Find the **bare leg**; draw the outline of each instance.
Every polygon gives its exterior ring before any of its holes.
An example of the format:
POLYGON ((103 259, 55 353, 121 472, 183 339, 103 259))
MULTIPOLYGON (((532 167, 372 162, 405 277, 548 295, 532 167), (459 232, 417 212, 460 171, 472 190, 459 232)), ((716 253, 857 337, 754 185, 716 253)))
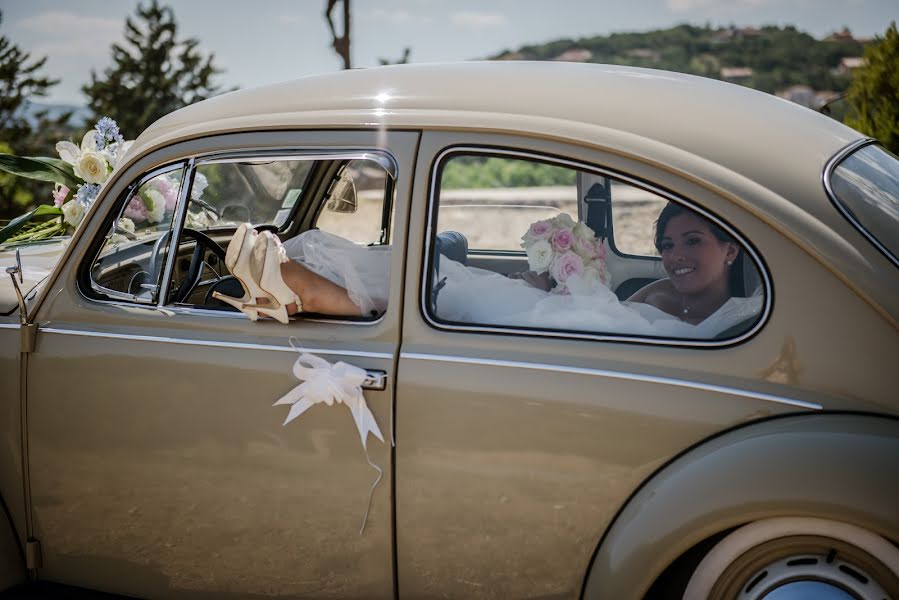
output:
MULTIPOLYGON (((313 272, 297 262, 291 260, 281 264, 281 274, 285 283, 289 287, 300 297, 303 307, 303 311, 323 314, 343 316, 361 316, 361 311, 350 299, 345 289, 313 272)), ((298 311, 296 305, 291 303, 287 307, 288 314, 294 314, 298 311)))

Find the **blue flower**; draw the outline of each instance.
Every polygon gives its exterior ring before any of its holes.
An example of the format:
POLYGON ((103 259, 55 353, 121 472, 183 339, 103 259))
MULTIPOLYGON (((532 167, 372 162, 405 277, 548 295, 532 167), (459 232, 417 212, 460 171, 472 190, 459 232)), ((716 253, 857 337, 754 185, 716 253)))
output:
POLYGON ((73 198, 73 201, 79 202, 86 207, 93 203, 99 193, 101 186, 98 184, 85 184, 79 185, 78 189, 73 198))
POLYGON ((116 121, 108 117, 103 117, 96 123, 95 129, 98 133, 98 143, 101 149, 111 144, 118 143, 122 143, 124 139, 120 132, 116 121))

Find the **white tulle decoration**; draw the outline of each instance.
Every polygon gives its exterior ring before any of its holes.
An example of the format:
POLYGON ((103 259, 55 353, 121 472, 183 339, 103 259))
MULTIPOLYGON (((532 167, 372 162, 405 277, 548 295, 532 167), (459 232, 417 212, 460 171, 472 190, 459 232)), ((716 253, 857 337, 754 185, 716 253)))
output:
MULTIPOLYGON (((367 440, 369 432, 383 443, 384 439, 376 421, 365 400, 361 386, 368 376, 364 369, 342 362, 332 364, 323 358, 303 351, 293 366, 293 374, 302 382, 275 402, 273 406, 282 405, 292 405, 283 425, 286 425, 303 414, 314 405, 323 403, 329 406, 342 403, 349 407, 356 425, 367 461, 378 473, 370 491, 368 504, 359 534, 364 531, 374 490, 382 476, 383 470, 370 459, 367 448, 367 440)), ((291 345, 295 347, 291 339, 291 345)))

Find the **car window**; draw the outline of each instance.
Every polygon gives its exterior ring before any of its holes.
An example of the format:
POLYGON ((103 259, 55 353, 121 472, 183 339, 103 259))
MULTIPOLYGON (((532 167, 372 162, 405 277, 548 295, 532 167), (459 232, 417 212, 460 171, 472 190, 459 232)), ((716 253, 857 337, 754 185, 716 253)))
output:
POLYGON ((899 265, 899 173, 899 158, 877 145, 870 145, 857 150, 840 162, 831 175, 830 184, 834 199, 843 214, 895 263, 899 265))
POLYGON ((197 165, 191 189, 189 208, 185 224, 196 229, 207 229, 219 227, 231 227, 243 222, 280 227, 286 223, 294 207, 303 193, 304 186, 314 162, 310 160, 277 158, 253 158, 255 159, 211 160, 197 165))
POLYGON ((106 235, 99 252, 90 269, 91 287, 101 298, 133 301, 141 303, 153 303, 157 301, 163 268, 171 240, 170 232, 178 203, 185 170, 183 165, 159 170, 145 177, 130 189, 112 225, 106 235))
POLYGON ((618 253, 637 256, 658 256, 653 237, 653 224, 667 203, 666 199, 656 193, 616 180, 611 181, 611 196, 615 199, 611 212, 613 225, 610 240, 611 249, 618 253))
POLYGON ((382 165, 372 159, 354 159, 341 166, 329 186, 327 198, 320 208, 313 227, 342 237, 358 244, 369 245, 388 244, 390 214, 385 215, 385 207, 391 208, 393 204, 389 200, 392 179, 382 165))
POLYGON ((661 339, 706 340, 732 339, 752 329, 765 307, 765 293, 754 257, 738 235, 715 218, 643 186, 575 164, 521 156, 488 156, 481 152, 452 150, 438 162, 431 217, 434 226, 424 304, 435 325, 456 328, 470 326, 661 339), (550 174, 555 183, 567 181, 569 186, 543 186, 564 190, 565 199, 548 205, 547 195, 529 193, 534 186, 485 188, 518 193, 513 209, 511 202, 499 208, 469 201, 460 202, 456 191, 482 189, 474 187, 460 188, 461 172, 467 182, 497 181, 496 172, 537 174, 550 174), (612 238, 627 248, 628 253, 610 251, 612 238), (664 225, 657 236, 656 221, 664 225))
POLYGON ((493 250, 520 251, 521 231, 536 220, 550 218, 562 213, 577 213, 577 193, 574 170, 536 161, 494 156, 462 155, 446 162, 441 172, 441 198, 440 227, 445 230, 454 230, 466 236, 471 250, 493 250), (483 223, 491 223, 493 228, 488 230, 483 227, 483 223))

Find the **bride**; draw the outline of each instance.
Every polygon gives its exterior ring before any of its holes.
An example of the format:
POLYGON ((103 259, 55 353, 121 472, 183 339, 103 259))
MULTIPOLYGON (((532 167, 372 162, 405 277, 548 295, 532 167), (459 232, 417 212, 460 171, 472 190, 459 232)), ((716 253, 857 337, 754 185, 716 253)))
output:
MULTIPOLYGON (((740 247, 732 238, 699 215, 672 202, 660 213, 654 239, 668 277, 653 282, 622 303, 601 280, 573 276, 566 281, 566 294, 550 289, 552 282, 547 276, 529 272, 509 277, 487 270, 466 266, 439 255, 439 283, 431 298, 435 317, 444 322, 655 336, 707 339, 760 313, 762 296, 738 297, 740 247)), ((304 312, 344 316, 374 316, 387 309, 390 251, 389 246, 363 246, 318 230, 308 231, 283 243, 270 232, 257 233, 250 224, 242 224, 233 237, 226 254, 226 265, 246 290, 242 298, 231 298, 216 292, 213 296, 234 306, 254 321, 262 314, 287 324, 289 315, 304 312)))

